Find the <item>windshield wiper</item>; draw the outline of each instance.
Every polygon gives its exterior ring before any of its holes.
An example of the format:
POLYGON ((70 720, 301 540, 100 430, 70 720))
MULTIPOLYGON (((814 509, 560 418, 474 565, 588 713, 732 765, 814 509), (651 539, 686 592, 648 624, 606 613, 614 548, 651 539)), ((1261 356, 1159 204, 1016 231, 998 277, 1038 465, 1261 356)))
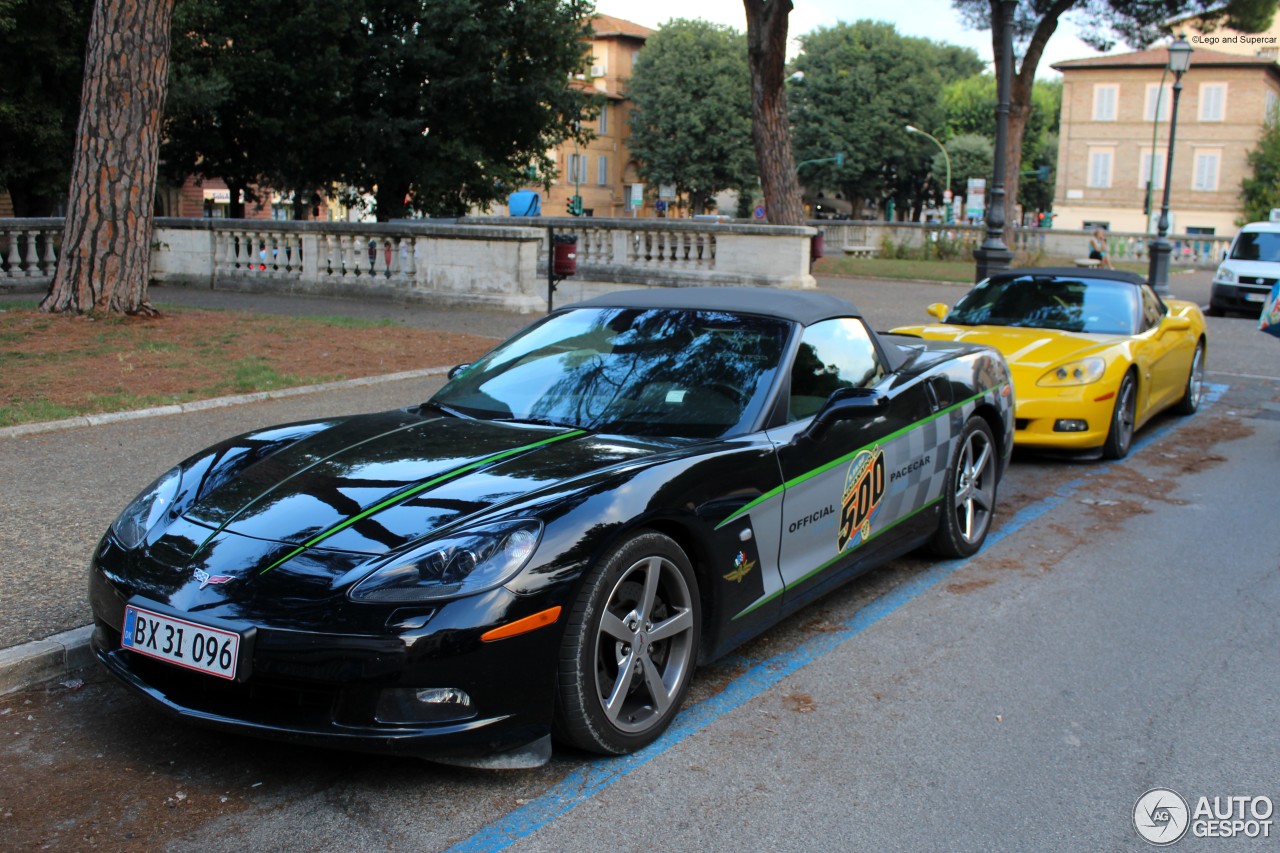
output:
POLYGON ((496 422, 513 423, 519 423, 560 428, 569 429, 584 429, 576 425, 564 423, 541 417, 529 416, 531 417, 502 417, 489 419, 496 422))
POLYGON ((421 404, 420 408, 425 408, 430 407, 442 412, 449 416, 460 419, 474 419, 452 408, 439 403, 433 400, 429 400, 421 404))

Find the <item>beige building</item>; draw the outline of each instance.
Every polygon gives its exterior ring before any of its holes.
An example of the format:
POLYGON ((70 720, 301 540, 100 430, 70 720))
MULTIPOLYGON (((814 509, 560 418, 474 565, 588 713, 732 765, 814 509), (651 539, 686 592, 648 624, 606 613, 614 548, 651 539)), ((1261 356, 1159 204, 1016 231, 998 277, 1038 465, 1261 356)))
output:
MULTIPOLYGON (((618 217, 631 214, 630 199, 640 180, 628 146, 631 102, 626 94, 636 56, 653 30, 631 22, 605 15, 597 15, 593 20, 592 58, 588 71, 579 76, 579 85, 592 89, 603 96, 604 104, 593 128, 595 136, 585 147, 571 141, 561 145, 555 154, 560 177, 543 196, 543 215, 565 216, 567 201, 576 194, 581 196, 585 214, 603 217, 618 217)), ((653 215, 653 201, 644 199, 641 191, 636 193, 645 206, 635 208, 636 215, 653 215)))
MULTIPOLYGON (((1162 202, 1173 77, 1165 72, 1169 52, 1163 47, 1131 53, 1062 62, 1052 66, 1063 75, 1063 97, 1055 203, 1055 228, 1087 228, 1097 224, 1119 232, 1153 232, 1162 202), (1152 186, 1150 215, 1143 210, 1149 181, 1152 186)), ((1192 36, 1203 41, 1195 46, 1189 70, 1183 75, 1170 190, 1171 233, 1234 235, 1241 212, 1240 189, 1248 170, 1247 158, 1280 101, 1280 69, 1273 56, 1223 52, 1200 46, 1210 36, 1192 36)))

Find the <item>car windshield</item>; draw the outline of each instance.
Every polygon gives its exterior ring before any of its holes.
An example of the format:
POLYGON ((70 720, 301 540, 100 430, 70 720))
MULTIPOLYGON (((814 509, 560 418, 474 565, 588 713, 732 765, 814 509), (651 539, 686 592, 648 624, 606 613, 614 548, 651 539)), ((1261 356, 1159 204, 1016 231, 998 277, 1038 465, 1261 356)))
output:
POLYGON ((1273 262, 1280 262, 1280 233, 1262 232, 1241 232, 1238 236, 1232 249, 1230 258, 1238 260, 1273 262))
POLYGON ((998 279, 987 279, 977 285, 956 304, 945 320, 948 324, 1018 326, 1102 334, 1133 335, 1138 325, 1140 308, 1137 287, 1126 282, 1103 279, 1029 275, 998 279))
POLYGON ((470 417, 555 424, 621 434, 700 438, 718 437, 748 430, 764 405, 788 338, 791 324, 776 319, 702 310, 583 308, 557 313, 508 341, 460 373, 432 398, 431 402, 470 417))

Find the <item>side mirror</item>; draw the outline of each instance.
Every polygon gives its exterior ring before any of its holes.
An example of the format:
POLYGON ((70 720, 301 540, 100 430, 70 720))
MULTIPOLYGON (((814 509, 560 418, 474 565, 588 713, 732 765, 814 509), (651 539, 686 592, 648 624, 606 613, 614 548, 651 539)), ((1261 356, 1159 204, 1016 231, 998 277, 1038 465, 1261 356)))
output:
POLYGON ((945 320, 945 318, 949 312, 949 307, 943 303, 933 303, 928 306, 926 310, 932 316, 939 320, 945 320))
POLYGON ((832 426, 838 422, 878 414, 887 407, 888 399, 876 390, 867 388, 840 388, 833 392, 815 416, 809 427, 799 434, 797 438, 819 439, 832 426))
POLYGON ((1192 324, 1190 319, 1184 316, 1177 316, 1171 315, 1165 317, 1161 325, 1161 332, 1184 331, 1189 330, 1192 324))
POLYGON ((464 363, 453 366, 448 372, 446 377, 450 380, 455 378, 467 369, 470 365, 470 363, 464 363))

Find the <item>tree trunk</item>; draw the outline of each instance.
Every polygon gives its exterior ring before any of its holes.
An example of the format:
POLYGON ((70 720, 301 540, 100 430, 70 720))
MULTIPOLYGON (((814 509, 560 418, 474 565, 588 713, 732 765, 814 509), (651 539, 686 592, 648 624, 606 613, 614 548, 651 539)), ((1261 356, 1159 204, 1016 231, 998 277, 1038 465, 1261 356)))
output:
POLYGON ((791 0, 744 0, 747 20, 747 34, 752 93, 753 138, 768 222, 777 225, 802 225, 804 221, 803 206, 791 144, 789 119, 784 86, 785 60, 789 11, 793 8, 791 0))
POLYGON ((56 274, 40 309, 47 312, 82 313, 98 310, 129 313, 152 313, 147 297, 160 126, 167 86, 171 18, 175 0, 96 0, 89 34, 66 221, 56 274))

